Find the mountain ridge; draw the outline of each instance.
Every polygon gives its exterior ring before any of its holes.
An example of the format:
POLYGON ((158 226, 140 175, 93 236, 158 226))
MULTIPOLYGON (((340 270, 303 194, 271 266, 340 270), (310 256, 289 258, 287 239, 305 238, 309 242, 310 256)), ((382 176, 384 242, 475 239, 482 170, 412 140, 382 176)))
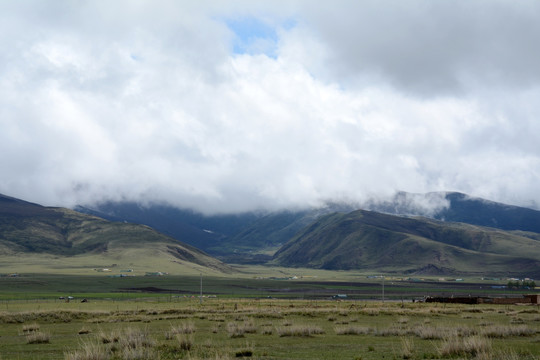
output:
POLYGON ((505 230, 516 230, 540 232, 540 211, 490 201, 455 192, 436 192, 421 194, 398 192, 393 198, 383 201, 369 201, 362 204, 332 203, 316 208, 238 214, 234 215, 203 215, 187 209, 178 209, 165 205, 154 205, 140 206, 135 203, 108 203, 78 210, 113 220, 124 220, 132 222, 143 223, 179 240, 201 249, 227 262, 248 263, 263 263, 271 259, 271 255, 306 226, 320 217, 333 212, 347 213, 355 210, 362 209, 397 215, 414 216, 418 215, 449 222, 463 222, 482 226, 499 227, 505 230), (222 226, 231 222, 234 226, 222 226))
POLYGON ((95 216, 80 213, 70 209, 55 207, 46 207, 0 194, 0 241, 1 255, 6 263, 14 263, 7 256, 21 259, 39 257, 40 255, 53 256, 60 258, 76 258, 91 257, 102 260, 103 264, 112 263, 122 263, 140 268, 148 268, 161 267, 174 270, 177 264, 218 272, 232 272, 231 268, 192 246, 166 236, 147 226, 120 222, 111 222, 95 216))
POLYGON ((89 256, 114 257, 119 258, 151 253, 151 257, 165 257, 169 263, 180 262, 204 266, 208 263, 215 271, 231 271, 229 267, 199 250, 197 244, 202 243, 210 253, 229 263, 254 263, 292 267, 301 266, 337 270, 358 269, 419 274, 425 273, 442 274, 477 273, 483 269, 498 274, 508 273, 540 276, 540 250, 540 233, 530 231, 540 219, 540 212, 470 197, 460 193, 413 194, 399 193, 393 201, 372 203, 371 206, 385 212, 359 209, 347 204, 330 204, 321 208, 293 211, 227 215, 208 217, 190 210, 172 209, 166 206, 141 206, 135 203, 119 204, 110 203, 103 209, 85 209, 95 215, 84 214, 68 209, 47 207, 0 195, 0 247, 3 253, 46 254, 66 257, 89 256), (161 234, 149 227, 155 223, 166 227, 172 222, 176 223, 176 238, 161 234), (505 221, 512 231, 481 225, 485 223, 501 226, 505 221), (471 224, 448 221, 459 217, 468 218, 470 213, 471 224), (111 219, 122 221, 111 222, 98 217, 104 209, 111 219), (147 225, 136 224, 136 219, 145 219, 147 225), (429 217, 417 216, 428 211, 429 217), (436 218, 445 213, 444 221, 436 218), (407 215, 396 215, 391 212, 407 213, 407 215), (33 222, 30 228, 26 221, 33 222), (188 238, 192 243, 183 243, 188 238), (523 220, 522 214, 529 216, 523 220))
POLYGON ((272 263, 276 265, 320 268, 325 269, 378 269, 391 272, 412 273, 418 272, 427 267, 438 268, 440 273, 478 273, 483 271, 497 273, 540 275, 540 241, 533 236, 527 238, 520 233, 513 233, 501 230, 460 223, 448 223, 421 217, 403 217, 363 210, 359 210, 346 214, 331 214, 321 218, 299 233, 279 250, 274 256, 272 263))

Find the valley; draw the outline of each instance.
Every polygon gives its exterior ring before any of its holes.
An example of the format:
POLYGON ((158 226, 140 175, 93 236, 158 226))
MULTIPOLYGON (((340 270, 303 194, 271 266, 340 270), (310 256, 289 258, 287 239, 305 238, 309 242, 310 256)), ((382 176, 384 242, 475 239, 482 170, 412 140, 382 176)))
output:
POLYGON ((142 275, 149 273, 165 273, 175 275, 214 275, 238 273, 238 265, 256 265, 379 273, 395 276, 462 276, 511 278, 540 277, 540 234, 533 232, 535 223, 540 221, 540 212, 491 202, 454 193, 426 194, 420 203, 434 202, 447 204, 441 207, 420 207, 415 203, 420 195, 398 193, 392 202, 369 204, 370 210, 357 210, 351 205, 329 204, 323 208, 223 215, 206 215, 162 205, 139 205, 131 203, 109 203, 93 208, 78 206, 79 211, 47 207, 2 195, 0 199, 0 273, 44 273, 89 275, 114 270, 117 276, 127 275, 119 270, 130 271, 129 275, 142 275), (485 226, 483 211, 490 217, 493 224, 502 224, 501 228, 485 226), (466 222, 442 221, 440 217, 460 218, 466 222))
POLYGON ((472 305, 425 303, 427 297, 522 299, 524 295, 539 293, 532 278, 540 276, 538 269, 540 235, 529 228, 508 230, 476 224, 449 222, 416 214, 397 215, 334 205, 319 209, 261 214, 207 216, 176 209, 128 206, 129 213, 114 209, 115 216, 48 207, 0 195, 0 357, 8 359, 230 359, 234 358, 275 359, 382 359, 468 358, 538 360, 540 327, 538 305, 472 305))

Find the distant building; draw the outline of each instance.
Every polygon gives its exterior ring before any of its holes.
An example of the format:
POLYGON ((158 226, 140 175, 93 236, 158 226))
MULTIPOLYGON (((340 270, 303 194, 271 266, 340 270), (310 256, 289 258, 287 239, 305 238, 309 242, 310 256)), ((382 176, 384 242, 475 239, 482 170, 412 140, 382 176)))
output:
POLYGON ((536 294, 530 295, 523 295, 523 297, 427 297, 424 302, 454 303, 467 304, 504 304, 508 305, 517 304, 540 304, 540 295, 536 294))

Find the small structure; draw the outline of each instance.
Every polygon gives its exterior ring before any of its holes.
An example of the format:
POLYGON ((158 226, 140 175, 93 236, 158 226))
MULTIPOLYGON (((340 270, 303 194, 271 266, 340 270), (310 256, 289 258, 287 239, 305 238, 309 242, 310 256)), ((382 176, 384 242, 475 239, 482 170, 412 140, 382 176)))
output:
POLYGON ((508 305, 517 304, 540 304, 540 295, 536 294, 530 295, 523 295, 523 297, 457 297, 427 297, 424 302, 454 303, 465 304, 504 304, 508 305))

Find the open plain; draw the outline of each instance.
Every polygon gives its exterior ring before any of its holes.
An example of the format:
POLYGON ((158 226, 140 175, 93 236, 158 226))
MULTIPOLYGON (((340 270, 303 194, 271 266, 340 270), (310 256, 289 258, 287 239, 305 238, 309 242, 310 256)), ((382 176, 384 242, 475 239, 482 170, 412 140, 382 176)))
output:
MULTIPOLYGON (((242 278, 204 277, 201 297, 200 277, 165 276, 111 277, 107 276, 27 275, 0 278, 0 354, 2 359, 228 359, 236 358, 279 359, 538 359, 540 352, 540 311, 539 306, 432 304, 417 301, 422 294, 497 295, 490 285, 472 281, 439 283, 433 279, 399 280, 385 277, 384 302, 382 296, 382 279, 343 272, 328 272, 312 277, 255 278, 249 275, 242 278)), ((505 296, 521 296, 518 291, 505 296)))

